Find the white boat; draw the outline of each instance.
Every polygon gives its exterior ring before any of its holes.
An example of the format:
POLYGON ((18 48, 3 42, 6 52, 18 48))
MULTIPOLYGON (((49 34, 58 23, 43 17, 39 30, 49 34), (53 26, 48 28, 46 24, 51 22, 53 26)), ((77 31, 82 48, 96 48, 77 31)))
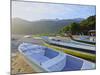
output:
POLYGON ((32 66, 33 69, 37 72, 46 72, 61 71, 71 71, 78 70, 95 69, 95 63, 90 62, 80 58, 67 54, 65 54, 65 53, 54 50, 53 49, 38 45, 36 45, 29 43, 23 43, 19 45, 18 49, 19 51, 23 56, 26 62, 31 66, 32 66))
POLYGON ((81 51, 90 53, 95 54, 96 52, 96 47, 93 45, 88 44, 75 41, 71 40, 67 41, 64 41, 60 39, 58 40, 57 38, 53 39, 49 39, 49 37, 45 37, 47 36, 41 38, 45 41, 45 42, 49 44, 58 46, 67 48, 71 48, 72 49, 81 51))
POLYGON ((95 46, 96 42, 96 37, 94 36, 80 36, 79 38, 75 38, 71 39, 76 41, 85 43, 90 44, 94 44, 95 46))

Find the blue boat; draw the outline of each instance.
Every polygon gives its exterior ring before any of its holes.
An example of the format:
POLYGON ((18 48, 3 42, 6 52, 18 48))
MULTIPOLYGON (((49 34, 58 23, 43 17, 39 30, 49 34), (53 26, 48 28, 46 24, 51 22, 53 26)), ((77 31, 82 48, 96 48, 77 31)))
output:
POLYGON ((23 56, 26 62, 31 66, 32 66, 33 69, 37 72, 52 72, 63 71, 67 71, 82 70, 91 69, 95 69, 95 63, 79 58, 68 54, 62 53, 64 52, 57 51, 47 47, 33 44, 29 43, 23 43, 19 45, 18 49, 19 51, 23 56))

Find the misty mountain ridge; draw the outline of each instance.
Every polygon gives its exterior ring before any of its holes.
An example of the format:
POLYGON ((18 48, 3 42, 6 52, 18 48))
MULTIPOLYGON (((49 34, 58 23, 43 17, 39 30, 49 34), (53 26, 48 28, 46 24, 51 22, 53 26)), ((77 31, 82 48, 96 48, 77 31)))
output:
POLYGON ((83 20, 85 19, 81 18, 69 19, 42 19, 35 21, 29 21, 19 18, 13 18, 12 21, 12 33, 15 34, 35 34, 50 33, 57 33, 59 30, 60 29, 65 26, 68 25, 73 22, 77 22, 78 23, 82 21, 83 20))

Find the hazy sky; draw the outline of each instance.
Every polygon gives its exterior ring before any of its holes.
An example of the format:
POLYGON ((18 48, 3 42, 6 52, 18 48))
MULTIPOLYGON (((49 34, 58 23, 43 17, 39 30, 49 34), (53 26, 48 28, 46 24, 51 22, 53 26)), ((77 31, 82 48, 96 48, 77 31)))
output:
POLYGON ((96 11, 95 13, 95 6, 88 6, 84 5, 86 6, 82 5, 84 6, 80 5, 76 5, 60 4, 41 3, 27 2, 23 2, 13 1, 12 4, 12 17, 17 17, 27 20, 32 21, 42 19, 55 19, 57 18, 62 19, 66 19, 81 18, 87 18, 88 16, 95 15, 96 11))

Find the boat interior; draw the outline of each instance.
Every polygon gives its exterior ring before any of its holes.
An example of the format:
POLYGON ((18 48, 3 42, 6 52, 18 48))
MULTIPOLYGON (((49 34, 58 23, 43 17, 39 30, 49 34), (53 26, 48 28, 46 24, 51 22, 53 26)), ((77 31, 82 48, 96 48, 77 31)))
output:
POLYGON ((34 62, 39 66, 40 66, 44 69, 49 72, 56 71, 69 71, 76 70, 89 69, 93 69, 95 68, 95 64, 93 63, 80 58, 67 54, 57 51, 53 50, 53 49, 42 46, 30 44, 28 43, 24 43, 20 45, 19 48, 20 52, 22 53, 29 59, 33 62, 34 62))

